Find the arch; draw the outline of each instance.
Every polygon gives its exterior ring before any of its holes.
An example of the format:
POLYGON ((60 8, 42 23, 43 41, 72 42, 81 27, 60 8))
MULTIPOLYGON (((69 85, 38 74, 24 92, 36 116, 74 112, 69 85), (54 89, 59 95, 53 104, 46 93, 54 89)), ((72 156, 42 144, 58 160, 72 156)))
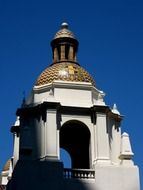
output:
POLYGON ((75 120, 71 120, 65 123, 64 123, 60 130, 60 147, 64 149, 70 154, 71 158, 71 162, 72 168, 85 169, 89 169, 90 167, 90 158, 89 154, 90 138, 90 132, 87 126, 83 123, 79 121, 75 120))

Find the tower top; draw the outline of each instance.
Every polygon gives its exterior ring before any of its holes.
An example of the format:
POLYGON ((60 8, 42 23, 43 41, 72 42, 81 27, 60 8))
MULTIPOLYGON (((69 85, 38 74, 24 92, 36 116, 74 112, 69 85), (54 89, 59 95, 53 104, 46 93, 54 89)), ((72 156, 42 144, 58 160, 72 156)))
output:
POLYGON ((51 83, 55 80, 65 81, 80 82, 86 82, 91 83, 94 87, 95 83, 94 80, 86 70, 81 67, 77 61, 78 41, 75 36, 73 32, 71 32, 68 28, 68 23, 64 22, 61 25, 60 30, 57 31, 52 41, 51 42, 52 51, 53 55, 53 61, 51 65, 45 70, 44 70, 38 78, 36 82, 36 86, 39 86, 51 83))
POLYGON ((61 38, 71 38, 76 39, 76 38, 73 32, 72 32, 68 29, 69 27, 68 23, 64 22, 61 24, 61 27, 59 31, 55 34, 54 39, 61 38))

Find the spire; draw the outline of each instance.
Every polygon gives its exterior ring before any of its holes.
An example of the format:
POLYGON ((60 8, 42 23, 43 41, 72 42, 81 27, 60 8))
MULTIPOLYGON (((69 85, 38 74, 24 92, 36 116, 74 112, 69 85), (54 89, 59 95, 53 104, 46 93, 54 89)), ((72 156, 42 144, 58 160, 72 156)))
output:
POLYGON ((51 43, 53 55, 53 63, 65 62, 72 62, 76 63, 76 55, 78 47, 78 42, 73 32, 71 32, 68 28, 68 23, 64 22, 63 22, 59 31, 55 34, 54 38, 51 43))

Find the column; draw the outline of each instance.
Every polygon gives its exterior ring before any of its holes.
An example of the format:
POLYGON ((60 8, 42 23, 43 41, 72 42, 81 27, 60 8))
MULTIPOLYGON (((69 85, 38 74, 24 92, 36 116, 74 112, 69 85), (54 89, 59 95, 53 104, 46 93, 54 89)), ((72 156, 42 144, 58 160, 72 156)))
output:
POLYGON ((72 46, 70 46, 69 51, 69 60, 74 60, 74 50, 72 46))
POLYGON ((54 62, 57 62, 59 59, 58 51, 57 48, 55 48, 53 53, 54 55, 53 56, 54 62))
POLYGON ((61 60, 65 60, 65 45, 61 45, 61 60))

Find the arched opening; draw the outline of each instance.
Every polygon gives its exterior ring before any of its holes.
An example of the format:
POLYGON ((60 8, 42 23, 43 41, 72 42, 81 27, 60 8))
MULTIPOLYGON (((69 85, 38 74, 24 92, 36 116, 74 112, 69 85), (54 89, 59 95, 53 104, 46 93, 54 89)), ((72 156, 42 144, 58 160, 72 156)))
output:
POLYGON ((85 169, 89 169, 90 167, 89 154, 90 136, 90 132, 87 126, 81 122, 73 120, 67 122, 61 127, 60 132, 60 147, 64 149, 69 153, 71 158, 71 162, 72 168, 85 169))

